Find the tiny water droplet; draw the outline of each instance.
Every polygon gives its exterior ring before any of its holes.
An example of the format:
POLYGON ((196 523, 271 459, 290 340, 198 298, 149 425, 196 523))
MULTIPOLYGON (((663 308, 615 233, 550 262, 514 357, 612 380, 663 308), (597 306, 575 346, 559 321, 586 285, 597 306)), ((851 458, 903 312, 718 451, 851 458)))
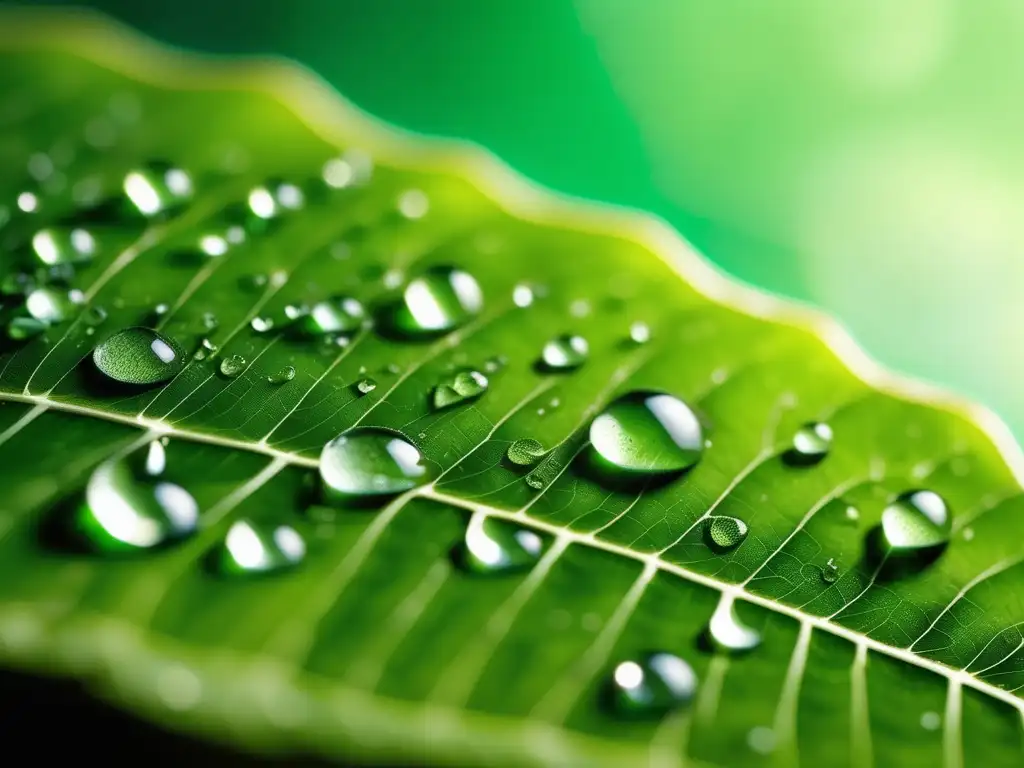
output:
POLYGON ((264 333, 274 329, 274 322, 272 318, 265 316, 256 316, 250 321, 250 325, 255 332, 260 333, 264 333))
POLYGON ((218 351, 219 347, 208 338, 203 338, 194 354, 194 359, 201 361, 213 356, 218 351))
POLYGON ((708 625, 706 638, 714 650, 729 653, 739 653, 752 650, 761 644, 761 635, 755 630, 745 625, 740 619, 736 611, 734 601, 728 598, 722 597, 708 625))
POLYGON ((531 568, 540 557, 544 544, 540 536, 532 530, 518 526, 507 521, 474 514, 467 526, 465 536, 458 553, 458 561, 465 569, 478 573, 492 574, 518 572, 531 568))
POLYGON ((704 450, 704 439, 701 425, 696 415, 687 404, 672 395, 654 391, 638 390, 623 395, 606 407, 591 423, 589 434, 591 443, 599 459, 612 469, 621 472, 645 475, 667 474, 684 471, 698 462, 704 450))
MULTIPOLYGON (((198 504, 189 492, 180 486, 163 480, 158 476, 164 471, 164 462, 152 459, 152 449, 146 449, 143 463, 131 457, 108 460, 94 470, 87 484, 84 502, 77 512, 75 524, 93 550, 110 553, 120 553, 152 549, 190 535, 196 531, 199 514, 198 504)), ((158 458, 163 456, 162 447, 157 452, 158 458)))
POLYGON ((909 554, 943 549, 948 544, 952 527, 952 517, 944 499, 935 492, 927 490, 911 490, 902 494, 884 509, 881 520, 882 533, 889 552, 894 555, 909 554))
POLYGON ((506 454, 509 461, 518 466, 531 466, 537 463, 543 456, 546 452, 542 444, 537 440, 530 438, 522 438, 514 441, 509 447, 506 454))
POLYGON ((269 384, 279 385, 293 380, 296 375, 296 369, 292 366, 288 365, 283 367, 274 373, 268 375, 267 380, 269 384))
POLYGON ((860 518, 860 514, 858 509, 853 506, 847 506, 844 512, 844 515, 847 520, 851 522, 858 522, 860 518))
POLYGON ((396 329, 411 336, 419 336, 448 331, 460 326, 479 313, 483 306, 483 296, 479 285, 474 277, 465 271, 453 267, 439 266, 429 269, 406 286, 393 318, 396 329))
POLYGON ((586 361, 589 351, 589 345, 582 336, 566 334, 555 338, 546 343, 542 351, 541 360, 543 366, 546 370, 553 371, 571 370, 579 367, 586 361))
POLYGON ((229 249, 229 243, 224 237, 214 234, 208 234, 200 237, 198 244, 200 250, 207 255, 213 257, 218 257, 224 255, 229 249))
POLYGON ((37 211, 39 207, 39 201, 37 196, 30 192, 21 192, 17 198, 17 206, 22 212, 29 213, 33 213, 37 211))
POLYGON ((379 428, 367 427, 356 427, 334 438, 323 447, 320 459, 320 473, 325 494, 329 498, 343 499, 357 497, 371 497, 395 495, 417 486, 427 476, 420 451, 400 434, 379 428))
POLYGON ((241 374, 246 368, 248 363, 245 357, 238 354, 236 354, 222 359, 219 366, 220 373, 228 378, 234 378, 241 374))
POLYGON ((74 310, 76 305, 69 293, 50 288, 38 288, 30 293, 26 298, 25 307, 30 316, 44 325, 56 325, 66 320, 74 310))
POLYGON ((588 316, 592 310, 590 302, 585 299, 577 299, 571 303, 569 310, 571 315, 574 317, 581 318, 588 316))
POLYGON ((446 408, 479 397, 487 390, 489 383, 488 378, 478 371, 466 369, 458 372, 443 381, 434 388, 432 402, 435 409, 446 408))
POLYGON ((257 273, 251 275, 243 276, 240 280, 242 287, 248 290, 258 290, 267 286, 269 280, 267 274, 257 273))
POLYGON ((925 730, 932 731, 938 730, 942 724, 942 718, 939 713, 932 711, 927 711, 922 714, 920 718, 920 724, 925 730))
POLYGON ((166 303, 160 303, 155 306, 153 310, 153 314, 157 317, 162 317, 168 313, 170 309, 169 305, 166 303))
POLYGON ((535 299, 535 295, 532 287, 527 284, 517 284, 513 290, 513 301, 516 306, 523 308, 532 305, 535 299))
POLYGON ((96 250, 96 242, 92 236, 87 230, 80 228, 65 229, 59 228, 42 229, 34 235, 32 241, 32 248, 36 256, 44 265, 51 266, 59 264, 73 264, 87 262, 93 258, 96 250))
POLYGON ((751 750, 759 754, 766 755, 770 754, 775 750, 777 738, 774 730, 768 727, 762 726, 758 726, 751 729, 747 735, 747 743, 751 750))
POLYGON ((821 462, 827 455, 833 439, 833 431, 829 425, 821 422, 809 422, 798 429, 793 438, 792 445, 783 455, 784 462, 792 466, 810 466, 821 462))
POLYGON ((408 219, 418 219, 423 217, 429 211, 429 200, 427 196, 423 191, 416 189, 411 189, 404 192, 399 196, 398 203, 398 209, 402 216, 408 219))
POLYGON ((223 573, 235 576, 278 572, 293 567, 302 561, 306 553, 306 542, 295 529, 286 525, 273 525, 240 519, 231 526, 219 551, 219 570, 223 573))
POLYGON ((152 162, 142 168, 128 172, 123 183, 124 192, 131 203, 143 216, 150 217, 178 208, 191 198, 193 190, 191 177, 187 172, 164 162, 152 162))
POLYGON ((102 306, 97 305, 93 305, 84 312, 83 318, 85 323, 90 326, 97 326, 103 323, 107 319, 108 313, 102 306))
POLYGON ((135 385, 148 385, 167 381, 179 372, 185 366, 182 351, 175 341, 151 329, 142 327, 131 327, 119 331, 101 343, 93 350, 93 362, 102 373, 115 381, 135 385))
POLYGON ((219 325, 219 321, 215 314, 211 312, 204 312, 200 319, 200 327, 206 331, 214 331, 219 325))
POLYGON ((371 378, 364 378, 357 381, 356 388, 359 393, 365 395, 375 390, 377 386, 377 382, 371 378))
POLYGON ((485 373, 493 374, 501 370, 507 364, 507 360, 502 356, 496 356, 486 360, 483 367, 485 373))
POLYGON ((295 185, 287 182, 274 181, 251 190, 247 199, 248 208, 258 219, 267 220, 280 216, 285 210, 296 210, 302 207, 305 201, 303 191, 295 185))
POLYGON ((832 584, 836 582, 839 576, 839 568, 832 557, 830 558, 822 569, 821 573, 823 581, 828 584, 832 584))
POLYGON ((365 321, 365 310, 358 300, 345 296, 339 296, 315 303, 308 311, 299 307, 291 307, 292 320, 299 320, 299 326, 304 333, 310 336, 320 336, 331 333, 336 334, 345 334, 359 329, 365 321))
POLYGON ((748 525, 740 519, 728 516, 711 516, 706 520, 705 533, 705 540, 708 547, 717 553, 721 554, 733 549, 743 542, 748 533, 748 525))
POLYGON ((629 336, 632 341, 637 344, 645 344, 650 340, 651 336, 650 328, 646 323, 637 321, 631 324, 629 331, 629 336))
POLYGON ((675 709, 686 705, 694 698, 698 685, 696 674, 687 662, 675 655, 665 652, 652 652, 638 658, 620 662, 614 668, 608 688, 610 708, 619 716, 631 718, 656 719, 675 709))

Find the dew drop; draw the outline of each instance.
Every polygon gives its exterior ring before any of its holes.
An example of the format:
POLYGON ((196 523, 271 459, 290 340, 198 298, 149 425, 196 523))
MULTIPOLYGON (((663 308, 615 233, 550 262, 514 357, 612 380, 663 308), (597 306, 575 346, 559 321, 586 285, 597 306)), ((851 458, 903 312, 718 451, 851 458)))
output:
POLYGON ((95 240, 87 230, 80 228, 65 229, 57 228, 42 229, 34 235, 32 241, 32 249, 39 261, 48 266, 60 264, 76 264, 90 261, 94 256, 96 249, 95 240))
POLYGON ((359 393, 363 395, 368 394, 376 389, 378 383, 373 379, 368 377, 359 380, 356 385, 356 388, 359 393))
POLYGON ((93 352, 93 361, 98 370, 114 381, 135 385, 149 385, 167 381, 179 372, 184 366, 183 353, 175 341, 151 329, 142 327, 131 327, 117 332, 95 348, 93 352))
POLYGON ((274 329, 274 322, 272 318, 265 316, 256 316, 250 321, 250 325, 255 332, 260 333, 264 333, 274 329))
MULTIPOLYGON (((83 503, 77 511, 76 526, 92 549, 107 553, 121 553, 152 549, 195 533, 199 515, 198 504, 189 492, 180 486, 163 480, 158 476, 164 469, 163 462, 151 459, 153 449, 147 449, 143 468, 131 457, 109 460, 98 466, 89 478, 83 503)), ((156 453, 162 456, 162 446, 156 453)))
POLYGON ((623 717, 634 718, 659 718, 671 711, 689 703, 695 695, 698 683, 696 675, 690 665, 676 655, 665 652, 653 652, 636 659, 624 660, 616 665, 609 682, 610 706, 615 713, 623 717))
POLYGON ((305 559, 306 545, 301 535, 291 526, 262 524, 249 520, 239 520, 231 526, 219 551, 219 570, 223 573, 236 576, 277 572, 293 567, 305 559))
POLYGON ((533 289, 530 285, 524 284, 517 284, 513 290, 513 302, 517 307, 524 308, 532 305, 535 299, 535 294, 533 289))
POLYGON ((827 455, 833 439, 833 431, 829 425, 821 422, 809 422, 798 429, 793 438, 792 445, 783 455, 784 462, 792 466, 810 466, 821 462, 827 455))
POLYGON ((304 195, 301 189, 292 183, 275 181, 252 189, 247 198, 248 208, 259 220, 267 220, 276 218, 286 211, 300 209, 305 203, 304 195))
POLYGON ((590 441, 599 459, 614 471, 642 475, 655 475, 679 472, 696 464, 704 451, 704 439, 701 425, 694 412, 684 402, 669 394, 652 391, 640 390, 625 394, 614 401, 592 421, 589 432, 590 441))
POLYGON ((712 648, 718 651, 729 653, 740 653, 752 650, 761 644, 761 636, 757 631, 745 625, 738 616, 732 599, 723 597, 720 601, 708 625, 706 637, 712 648))
POLYGON ((435 409, 441 409, 453 406, 479 397, 487 390, 489 383, 488 378, 478 371, 466 369, 456 373, 436 386, 433 392, 432 402, 435 409))
POLYGON ((219 325, 219 321, 215 314, 211 312, 204 312, 200 319, 200 326, 203 331, 214 331, 219 325))
POLYGON ((47 326, 58 324, 66 320, 75 309, 76 304, 72 296, 67 293, 51 288, 39 288, 29 293, 26 298, 25 307, 31 317, 47 326))
POLYGON ((293 380, 296 375, 296 369, 292 366, 288 365, 267 376, 268 383, 275 385, 279 385, 293 380))
POLYGON ((325 494, 329 498, 339 499, 396 495, 417 486, 427 476, 420 451, 400 434, 379 428, 357 427, 343 433, 326 444, 321 452, 320 473, 325 494))
POLYGON ((234 378, 241 374, 246 368, 248 363, 245 357, 238 354, 236 354, 222 359, 219 368, 221 374, 228 378, 234 378))
POLYGON ((138 212, 147 217, 152 217, 180 207, 191 198, 193 190, 191 177, 187 172, 164 162, 152 162, 142 168, 129 172, 124 179, 123 186, 127 198, 138 212))
POLYGON ((17 198, 17 206, 22 212, 29 213, 33 213, 37 211, 39 206, 39 201, 37 196, 30 192, 21 192, 17 198))
POLYGON ((320 336, 331 333, 336 334, 350 333, 360 328, 365 320, 365 311, 362 304, 356 299, 344 295, 317 302, 307 311, 293 306, 294 320, 298 320, 298 327, 308 336, 320 336))
POLYGON ((506 454, 507 458, 512 463, 519 466, 531 466, 535 464, 543 457, 546 452, 542 444, 537 440, 530 438, 522 438, 514 441, 509 447, 506 454))
POLYGON ((107 319, 108 315, 107 311, 101 305, 94 305, 85 310, 83 317, 84 321, 87 325, 95 327, 102 324, 107 319))
POLYGON ((485 373, 493 374, 504 368, 507 363, 506 357, 501 356, 495 356, 485 361, 483 368, 485 373))
POLYGON ((936 731, 941 727, 942 721, 941 715, 939 713, 932 711, 927 711, 922 714, 920 718, 920 724, 925 730, 932 731, 936 731))
POLYGON ((560 371, 576 369, 586 361, 589 351, 589 345, 582 336, 566 334, 555 338, 546 343, 542 351, 541 359, 542 365, 547 371, 560 371))
POLYGON ((881 525, 884 542, 890 554, 897 555, 930 552, 943 549, 948 543, 951 535, 952 521, 950 512, 944 499, 936 493, 928 490, 912 490, 904 493, 886 507, 882 514, 881 525))
POLYGON ((457 559, 464 568, 473 572, 491 574, 519 572, 529 569, 537 562, 545 544, 536 532, 516 525, 510 522, 481 515, 474 515, 467 526, 464 539, 457 553, 457 559))
POLYGON ((195 360, 201 361, 213 356, 218 351, 219 347, 208 338, 203 338, 199 345, 199 346, 193 356, 195 360))
POLYGON ((449 331, 460 326, 479 313, 483 305, 483 296, 479 285, 474 277, 465 271, 453 267, 440 266, 431 268, 410 282, 404 290, 401 301, 395 311, 393 321, 396 329, 411 336, 420 336, 449 331))
POLYGON ((408 219, 420 219, 429 211, 429 200, 427 196, 423 191, 416 189, 411 189, 404 192, 399 196, 398 203, 398 209, 402 216, 408 219))
POLYGON ((630 325, 629 336, 632 341, 637 344, 645 344, 651 339, 651 332, 649 327, 646 323, 637 321, 630 325))
POLYGON ((839 568, 832 557, 830 558, 822 569, 821 573, 823 581, 827 584, 832 584, 836 582, 839 576, 839 568))
POLYGON ((728 516, 711 516, 707 519, 704 531, 705 541, 708 547, 717 553, 721 554, 733 549, 743 542, 748 533, 748 525, 740 519, 728 516))

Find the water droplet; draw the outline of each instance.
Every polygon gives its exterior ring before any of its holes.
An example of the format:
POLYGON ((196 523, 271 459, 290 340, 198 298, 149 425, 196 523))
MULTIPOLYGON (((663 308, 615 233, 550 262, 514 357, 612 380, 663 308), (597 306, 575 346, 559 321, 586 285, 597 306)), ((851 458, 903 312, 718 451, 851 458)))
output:
POLYGON ((95 240, 87 230, 79 228, 67 229, 52 228, 41 230, 34 235, 32 241, 32 247, 35 254, 42 263, 48 266, 60 264, 71 264, 87 262, 92 259, 96 249, 95 240))
POLYGON ((920 724, 925 730, 932 731, 936 731, 941 727, 942 721, 941 715, 939 713, 932 711, 923 712, 920 718, 920 724))
POLYGON ((267 220, 279 217, 285 210, 297 210, 305 204, 304 195, 301 189, 292 183, 275 181, 252 189, 247 198, 248 209, 259 219, 267 220))
POLYGON ((821 422, 811 422, 801 426, 794 435, 791 448, 783 454, 783 460, 792 466, 809 466, 821 462, 827 455, 833 439, 833 431, 829 425, 821 422))
POLYGON ((540 557, 544 544, 540 536, 532 530, 515 525, 510 522, 475 514, 468 524, 464 539, 458 553, 458 560, 463 567, 474 572, 492 574, 518 572, 531 568, 540 557))
POLYGON ((130 172, 126 175, 123 185, 124 191, 130 202, 143 216, 150 217, 178 208, 190 199, 193 191, 191 178, 187 172, 164 162, 153 162, 144 167, 130 172))
POLYGON ((274 326, 274 322, 272 318, 264 316, 256 316, 250 321, 250 325, 255 332, 260 333, 264 333, 272 330, 274 326))
POLYGON ((828 584, 832 584, 836 582, 839 576, 839 567, 831 557, 821 571, 823 581, 828 584))
POLYGON ((577 299, 572 302, 569 308, 570 314, 574 317, 580 318, 588 316, 592 310, 590 302, 585 299, 577 299))
POLYGON ((30 192, 23 192, 18 195, 17 201, 17 205, 20 210, 26 213, 33 213, 37 211, 39 206, 39 201, 37 196, 30 192))
POLYGON ((458 372, 435 387, 432 400, 434 409, 440 409, 448 407, 479 397, 487 390, 489 383, 487 377, 478 371, 466 369, 458 372))
POLYGON ((308 336, 320 336, 331 333, 349 333, 360 328, 365 320, 365 310, 360 302, 351 297, 339 296, 315 303, 309 311, 299 307, 292 307, 292 319, 299 321, 298 326, 308 336))
POLYGON ((645 475, 675 473, 693 466, 700 458, 704 449, 704 439, 701 425, 695 414, 684 402, 669 394, 642 390, 627 393, 614 401, 591 422, 589 436, 593 447, 599 458, 611 468, 618 471, 645 475))
POLYGON ((200 327, 206 331, 211 331, 216 329, 219 325, 219 321, 215 314, 211 312, 204 312, 200 319, 200 327))
MULTIPOLYGON (((148 550, 192 534, 196 529, 199 515, 198 505, 190 493, 182 487, 159 478, 165 462, 152 459, 152 449, 147 449, 143 467, 131 457, 108 460, 94 470, 87 484, 84 502, 77 512, 76 525, 93 549, 112 553, 148 550)), ((162 448, 157 450, 157 455, 162 457, 162 448)))
POLYGON ((249 290, 258 290, 267 286, 268 282, 268 276, 261 273, 244 276, 239 280, 243 288, 249 290))
POLYGON ((588 358, 589 346, 582 336, 566 334, 555 338, 546 343, 542 351, 541 360, 543 365, 547 370, 554 371, 570 370, 580 367, 588 358))
POLYGON ((739 653, 749 651, 761 644, 761 636, 757 631, 745 625, 740 619, 736 612, 733 600, 724 596, 720 601, 708 625, 706 637, 712 648, 718 651, 729 653, 739 653))
POLYGON ((860 518, 860 514, 858 509, 853 506, 847 506, 844 512, 844 515, 847 520, 851 522, 858 522, 860 518))
POLYGON ((890 554, 899 555, 938 550, 947 546, 951 532, 951 515, 944 499, 936 493, 928 490, 912 490, 902 494, 883 510, 881 521, 882 533, 890 554))
POLYGON ((268 375, 267 380, 270 384, 278 385, 294 380, 296 373, 296 369, 292 366, 288 365, 283 367, 275 373, 268 375))
POLYGON ((448 331, 460 326, 479 313, 483 305, 483 296, 479 285, 473 276, 457 268, 441 266, 431 268, 410 282, 404 290, 402 300, 394 314, 393 322, 398 330, 414 336, 431 334, 448 331))
POLYGON ((213 257, 223 256, 229 250, 229 245, 226 239, 220 235, 212 234, 200 236, 198 245, 200 250, 207 255, 213 257))
POLYGON ((651 336, 650 328, 646 323, 637 321, 631 324, 629 331, 629 336, 632 341, 637 344, 645 344, 650 340, 651 336))
POLYGON ((219 569, 225 574, 240 575, 276 572, 293 567, 302 561, 306 553, 306 542, 295 529, 286 525, 269 525, 246 520, 239 520, 233 524, 226 535, 219 553, 219 569))
POLYGON ((720 554, 733 549, 743 542, 748 533, 748 525, 740 519, 728 516, 711 516, 707 519, 704 531, 707 547, 720 554))
POLYGON ((376 389, 377 383, 373 378, 363 378, 358 381, 356 385, 357 391, 361 394, 368 394, 376 389))
POLYGON ((503 368, 507 363, 507 359, 502 356, 497 356, 489 359, 485 362, 483 367, 485 372, 492 374, 497 372, 503 368))
POLYGON ((615 666, 609 686, 611 708, 620 716, 634 718, 659 718, 673 710, 689 703, 696 693, 698 682, 692 667, 685 660, 666 652, 647 653, 636 660, 625 660, 615 666))
POLYGON ((530 438, 516 439, 509 447, 506 454, 509 461, 518 466, 531 466, 535 464, 543 457, 546 452, 542 444, 537 440, 530 438))
POLYGON ((415 487, 425 478, 426 470, 419 450, 400 434, 379 428, 357 427, 341 434, 326 444, 321 452, 320 471, 325 494, 330 498, 368 497, 394 495, 415 487))
POLYGON ((25 307, 31 317, 46 325, 57 325, 67 319, 74 310, 76 305, 73 297, 67 293, 51 288, 38 288, 30 293, 26 298, 25 307))
POLYGON ((411 189, 404 192, 399 196, 398 203, 398 209, 402 216, 409 219, 418 219, 423 217, 429 211, 429 200, 427 196, 423 191, 416 189, 411 189))
POLYGON ((168 381, 184 367, 183 355, 180 348, 176 342, 151 329, 142 327, 132 327, 116 332, 93 350, 93 361, 97 368, 108 377, 122 383, 137 385, 147 385, 168 381))
POLYGON ((102 306, 97 305, 93 305, 84 312, 83 318, 85 323, 90 326, 97 326, 103 323, 107 319, 108 313, 102 306))
POLYGON ((771 753, 775 750, 776 742, 776 735, 773 729, 763 726, 758 726, 751 729, 747 735, 747 743, 750 749, 759 754, 766 755, 771 753))
POLYGON ((17 341, 22 341, 40 335, 46 330, 47 326, 45 323, 30 317, 16 317, 11 319, 7 326, 7 334, 10 339, 17 341))
POLYGON ((245 357, 238 354, 236 354, 222 359, 219 368, 221 374, 228 378, 234 378, 241 374, 246 368, 248 363, 245 357))
POLYGON ((219 347, 208 338, 203 338, 194 355, 194 360, 204 360, 214 355, 218 351, 219 347))
POLYGON ((535 295, 531 286, 526 284, 519 284, 514 287, 513 292, 513 301, 516 306, 523 308, 532 305, 535 299, 535 295))

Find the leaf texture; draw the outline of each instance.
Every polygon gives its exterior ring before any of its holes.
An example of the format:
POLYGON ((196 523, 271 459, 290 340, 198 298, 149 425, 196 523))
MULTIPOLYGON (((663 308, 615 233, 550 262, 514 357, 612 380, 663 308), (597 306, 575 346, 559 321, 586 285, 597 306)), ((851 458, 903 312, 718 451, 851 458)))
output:
POLYGON ((0 258, 12 274, 28 263, 33 235, 47 227, 83 227, 95 237, 97 255, 69 278, 89 306, 28 341, 4 341, 0 370, 0 651, 8 664, 87 678, 97 694, 158 722, 228 740, 248 749, 478 765, 1015 766, 1022 760, 1024 522, 1019 452, 987 415, 893 380, 871 367, 827 321, 727 282, 654 221, 564 201, 531 188, 475 150, 399 135, 363 117, 289 65, 196 61, 137 42, 93 19, 5 14, 3 18, 0 258), (54 547, 43 533, 47 521, 79 503, 90 474, 102 461, 165 437, 168 473, 199 502, 200 530, 172 547, 129 558, 77 554, 54 547), (640 388, 671 392, 700 413, 711 444, 684 477, 627 491, 596 479, 584 466, 590 421, 617 395, 640 388), (369 327, 334 347, 252 327, 254 321, 343 292, 377 312, 418 274, 445 263, 474 275, 486 299, 478 318, 423 342, 369 327), (432 480, 373 508, 325 504, 311 494, 323 445, 354 425, 384 427, 407 436, 433 468, 432 480), (930 566, 891 579, 866 555, 868 538, 895 495, 920 486, 941 494, 954 514, 951 544, 930 566), (600 705, 614 663, 652 649, 676 653, 696 670, 700 686, 691 705, 658 720, 624 720, 600 705), (161 385, 131 392, 97 384, 91 350, 123 327, 152 326, 192 353, 206 336, 220 348, 161 385), (218 578, 203 564, 237 519, 293 526, 308 542, 307 559, 291 572, 238 580, 218 578), (547 546, 525 574, 468 573, 451 554, 472 517, 510 521, 539 535, 547 546), (189 171, 196 194, 174 214, 142 222, 122 214, 125 175, 159 159, 189 171), (296 185, 305 201, 215 257, 198 252, 201 237, 226 233, 232 209, 273 179, 296 185), (701 638, 724 600, 763 640, 743 656, 709 651, 701 638), (430 394, 454 370, 498 359, 485 394, 438 410, 430 394), (828 422, 836 437, 824 462, 804 468, 783 461, 796 430, 810 421, 828 422), (535 365, 546 341, 571 332, 587 338, 590 357, 573 372, 551 372, 535 365), (736 517, 750 529, 742 544, 723 554, 708 547, 704 531, 711 516, 736 517), (527 469, 505 460, 510 444, 528 437, 549 448, 541 464, 527 469), (241 375, 226 377, 219 366, 233 354, 244 358, 241 375), (529 307, 513 297, 526 284, 538 288, 529 307), (650 327, 650 342, 629 339, 634 323, 650 327), (267 381, 290 365, 294 379, 267 381))

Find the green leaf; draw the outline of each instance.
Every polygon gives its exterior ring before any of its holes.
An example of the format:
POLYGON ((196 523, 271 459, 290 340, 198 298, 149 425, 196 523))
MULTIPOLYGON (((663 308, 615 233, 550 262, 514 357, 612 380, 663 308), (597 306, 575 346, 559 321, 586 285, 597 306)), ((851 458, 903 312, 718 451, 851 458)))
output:
MULTIPOLYGON (((532 188, 477 151, 397 135, 340 104, 307 76, 283 65, 198 62, 141 45, 98 23, 5 14, 0 78, 4 271, 70 294, 65 321, 30 309, 10 276, 2 316, 18 330, 0 359, 0 651, 8 664, 80 677, 97 694, 154 721, 255 749, 464 764, 1019 765, 1022 755, 1024 525, 1020 454, 989 416, 885 377, 827 321, 725 281, 660 225, 635 215, 565 202, 532 188), (324 445, 354 426, 382 429, 402 446, 367 463, 397 495, 379 502, 322 493, 318 470, 324 445), (609 707, 608 685, 619 662, 620 681, 645 670, 658 702, 686 699, 658 652, 684 659, 699 680, 693 700, 659 718, 628 695, 609 707), (389 310, 405 285, 442 274, 452 288, 426 318, 389 310), (574 335, 572 367, 538 364, 547 342, 574 335), (527 439, 535 465, 507 458, 514 441, 527 439), (446 265, 476 278, 484 298, 477 312, 472 291, 446 265), (631 393, 653 390, 675 396, 661 408, 631 393), (42 250, 48 267, 65 255, 74 267, 31 271, 42 250), (327 309, 295 321, 294 307, 328 301, 327 309), (688 430, 666 443, 665 419, 688 430), (903 549, 878 557, 883 534, 903 549), (341 337, 319 335, 328 327, 355 328, 341 337), (624 447, 618 429, 643 438, 624 447), (604 411, 595 442, 588 427, 604 411)), ((354 432, 328 450, 334 471, 353 472, 354 432)))

